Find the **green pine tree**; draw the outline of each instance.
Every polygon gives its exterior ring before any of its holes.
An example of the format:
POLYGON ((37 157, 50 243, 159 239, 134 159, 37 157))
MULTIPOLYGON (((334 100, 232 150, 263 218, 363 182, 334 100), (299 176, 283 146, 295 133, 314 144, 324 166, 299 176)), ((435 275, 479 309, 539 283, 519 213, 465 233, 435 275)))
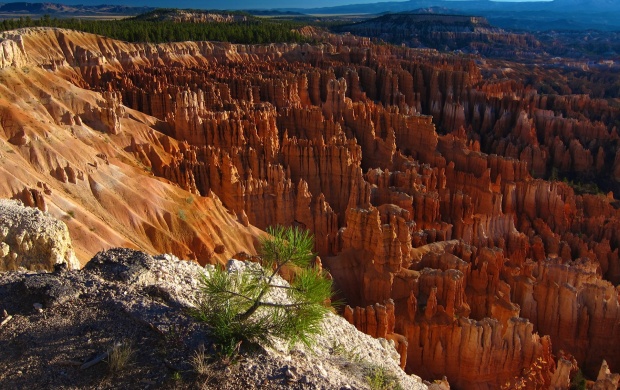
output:
POLYGON ((202 285, 198 295, 198 305, 195 316, 212 326, 214 335, 225 354, 232 355, 241 342, 270 344, 273 337, 279 337, 291 343, 299 341, 310 346, 315 336, 321 332, 321 323, 325 314, 329 311, 328 303, 332 293, 332 282, 313 266, 313 237, 306 231, 294 228, 276 227, 268 230, 269 236, 262 239, 260 252, 262 264, 248 267, 241 273, 230 273, 219 267, 208 276, 201 278, 202 285), (294 268, 293 277, 289 286, 279 282, 278 274, 285 267, 294 268), (273 299, 273 293, 279 293, 287 299, 273 299))

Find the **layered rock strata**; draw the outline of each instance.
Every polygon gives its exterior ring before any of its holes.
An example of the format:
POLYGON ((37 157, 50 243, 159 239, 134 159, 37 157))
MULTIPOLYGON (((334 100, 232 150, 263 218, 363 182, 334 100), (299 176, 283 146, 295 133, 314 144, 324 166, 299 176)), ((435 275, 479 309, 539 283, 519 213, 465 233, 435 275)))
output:
MULTIPOLYGON (((344 312, 349 320, 369 334, 394 340, 401 353, 401 365, 427 379, 447 378, 456 389, 498 388, 544 360, 541 384, 561 383, 572 371, 550 360, 563 349, 593 379, 605 358, 612 373, 620 371, 619 343, 620 219, 613 195, 589 194, 552 176, 584 179, 595 175, 616 180, 618 107, 588 96, 565 94, 541 95, 520 81, 488 79, 484 63, 430 51, 374 45, 362 37, 323 35, 323 44, 254 46, 199 42, 158 45, 133 45, 75 32, 46 29, 6 36, 2 75, 14 85, 26 83, 27 96, 3 86, 3 144, 33 169, 29 177, 1 187, 3 195, 35 199, 39 180, 53 190, 44 203, 54 213, 66 191, 93 194, 81 199, 89 212, 74 218, 80 222, 96 216, 110 222, 128 242, 131 236, 135 245, 188 254, 202 263, 220 261, 229 251, 254 253, 253 238, 262 229, 275 224, 302 226, 316 235, 316 248, 342 296, 351 307, 344 312), (29 123, 22 109, 34 107, 51 125, 63 129, 63 142, 75 145, 75 139, 95 145, 87 157, 48 141, 56 137, 29 123), (41 94, 43 80, 52 77, 63 87, 41 94), (127 206, 116 212, 112 205, 121 198, 127 206), (138 190, 125 187, 128 179, 138 190)), ((13 164, 4 150, 2 164, 13 164)), ((93 238, 81 232, 80 243, 93 238)))

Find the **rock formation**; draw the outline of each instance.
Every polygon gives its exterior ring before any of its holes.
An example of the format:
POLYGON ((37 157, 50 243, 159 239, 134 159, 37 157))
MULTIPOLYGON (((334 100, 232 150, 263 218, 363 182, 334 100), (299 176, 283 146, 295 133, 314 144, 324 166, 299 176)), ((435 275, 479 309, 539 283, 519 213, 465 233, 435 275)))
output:
POLYGON ((620 372, 620 309, 618 284, 620 280, 620 216, 614 194, 618 195, 618 107, 598 98, 568 93, 540 93, 528 81, 562 70, 526 70, 517 63, 476 61, 467 57, 370 43, 369 39, 304 31, 323 40, 320 44, 233 45, 226 43, 191 42, 160 45, 123 43, 86 34, 52 29, 38 29, 4 35, 2 63, 0 157, 0 195, 18 198, 60 216, 74 204, 81 206, 67 225, 82 253, 92 253, 101 246, 124 245, 169 252, 204 263, 222 261, 236 252, 255 253, 254 238, 268 225, 294 225, 309 229, 316 235, 316 249, 346 304, 345 315, 359 330, 395 341, 403 367, 430 380, 446 379, 458 390, 497 388, 537 368, 546 387, 562 386, 574 362, 592 379, 605 359, 611 372, 620 372), (601 195, 585 182, 594 176, 612 192, 601 195), (516 70, 497 77, 497 64, 516 70))
POLYGON ((35 208, 27 207, 16 201, 0 199, 0 271, 16 270, 22 268, 32 270, 53 270, 56 265, 64 264, 71 269, 79 268, 79 263, 75 255, 67 226, 62 222, 35 208))

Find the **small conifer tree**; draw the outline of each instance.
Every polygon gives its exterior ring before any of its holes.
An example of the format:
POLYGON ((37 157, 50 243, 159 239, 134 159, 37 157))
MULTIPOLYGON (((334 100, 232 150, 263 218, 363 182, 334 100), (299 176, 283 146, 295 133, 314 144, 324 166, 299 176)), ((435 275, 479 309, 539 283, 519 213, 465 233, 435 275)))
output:
POLYGON ((275 227, 266 230, 270 235, 261 239, 260 254, 263 263, 247 267, 241 272, 228 272, 222 268, 216 268, 209 276, 203 274, 196 313, 197 318, 206 322, 213 328, 213 334, 222 348, 222 353, 231 355, 243 341, 269 344, 275 336, 293 343, 300 341, 308 345, 312 343, 314 336, 320 333, 323 317, 329 311, 328 303, 332 293, 332 283, 313 263, 314 255, 312 251, 314 244, 312 235, 306 231, 296 228, 275 227), (290 284, 284 282, 277 275, 285 266, 293 270, 290 284))

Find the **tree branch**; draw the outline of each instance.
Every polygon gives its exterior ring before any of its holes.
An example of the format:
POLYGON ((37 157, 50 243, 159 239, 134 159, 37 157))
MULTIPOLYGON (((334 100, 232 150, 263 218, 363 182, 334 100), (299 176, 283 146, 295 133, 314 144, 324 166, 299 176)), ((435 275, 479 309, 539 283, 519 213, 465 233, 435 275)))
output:
POLYGON ((270 288, 278 288, 283 289, 294 290, 301 291, 300 289, 289 286, 278 285, 272 284, 274 285, 269 285, 270 288))
POLYGON ((250 308, 243 313, 238 316, 238 319, 242 321, 247 319, 261 306, 260 301, 271 287, 273 286, 272 283, 273 279, 282 268, 282 267, 290 261, 290 258, 286 260, 281 263, 278 263, 278 258, 276 257, 275 261, 278 265, 269 278, 266 284, 260 292, 253 304, 250 308))
POLYGON ((233 291, 225 290, 221 292, 223 293, 227 293, 234 296, 237 296, 249 301, 254 301, 253 299, 242 294, 237 293, 233 291))
MULTIPOLYGON (((279 228, 270 232, 274 237, 274 241, 269 242, 268 240, 264 241, 263 249, 267 248, 265 257, 274 262, 276 267, 268 278, 267 282, 262 288, 257 297, 253 301, 252 306, 242 313, 237 316, 237 319, 242 321, 246 320, 261 306, 295 307, 296 305, 291 306, 274 304, 267 304, 261 301, 270 288, 285 288, 281 286, 276 286, 272 284, 275 277, 289 261, 296 264, 295 259, 301 258, 307 255, 305 246, 303 244, 308 237, 298 230, 294 229, 284 230, 284 228, 279 228), (269 246, 273 243, 273 247, 269 246)), ((288 288, 293 290, 300 291, 294 288, 288 288)), ((306 243, 310 244, 311 240, 306 243)))
POLYGON ((310 305, 310 303, 302 302, 304 303, 288 304, 283 304, 268 302, 259 302, 259 307, 262 306, 269 307, 290 308, 296 308, 310 305))

